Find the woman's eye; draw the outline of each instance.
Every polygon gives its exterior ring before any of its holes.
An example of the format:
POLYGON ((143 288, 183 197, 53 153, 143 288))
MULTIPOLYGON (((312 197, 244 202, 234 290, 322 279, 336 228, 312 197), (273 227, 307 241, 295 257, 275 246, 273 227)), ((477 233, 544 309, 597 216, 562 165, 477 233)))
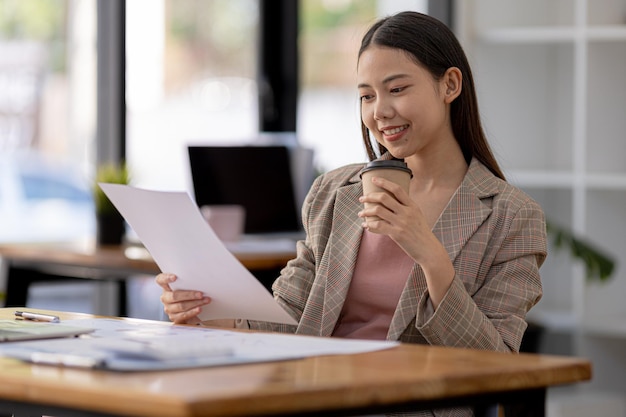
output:
POLYGON ((406 87, 395 87, 397 88, 393 88, 389 91, 391 91, 391 93, 398 93, 402 92, 405 88, 406 87))
POLYGON ((373 97, 372 95, 364 94, 365 95, 361 95, 360 98, 361 101, 365 101, 369 100, 373 97))

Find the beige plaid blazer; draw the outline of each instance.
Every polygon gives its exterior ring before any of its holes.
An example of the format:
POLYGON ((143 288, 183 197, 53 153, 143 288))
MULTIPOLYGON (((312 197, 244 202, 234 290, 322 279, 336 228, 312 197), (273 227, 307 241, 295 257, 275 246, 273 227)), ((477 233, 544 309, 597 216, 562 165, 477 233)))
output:
MULTIPOLYGON (((528 310, 538 302, 542 294, 539 268, 547 255, 545 218, 541 207, 519 189, 497 178, 477 160, 472 161, 463 181, 432 230, 447 250, 457 273, 452 284, 435 313, 429 306, 425 277, 419 265, 415 264, 408 278, 390 325, 387 338, 404 342, 506 351, 518 351, 526 325, 525 317, 528 310)), ((361 220, 357 215, 363 205, 357 200, 363 191, 359 174, 362 164, 354 164, 328 172, 315 180, 303 205, 302 214, 307 239, 297 243, 297 257, 289 262, 273 285, 274 296, 278 303, 300 323, 296 326, 259 322, 249 322, 250 328, 330 337, 336 325, 351 281, 362 233, 361 220)))

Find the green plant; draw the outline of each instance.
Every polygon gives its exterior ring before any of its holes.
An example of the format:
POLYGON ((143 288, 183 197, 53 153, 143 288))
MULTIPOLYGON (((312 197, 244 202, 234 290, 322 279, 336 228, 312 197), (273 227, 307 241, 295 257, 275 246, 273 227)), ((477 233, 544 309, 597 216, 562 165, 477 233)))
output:
POLYGON ((102 190, 98 184, 101 183, 130 184, 130 174, 128 168, 125 163, 119 164, 107 163, 98 167, 96 174, 95 182, 93 186, 93 191, 96 213, 101 214, 105 214, 116 213, 117 210, 102 190))
POLYGON ((559 226, 551 222, 547 222, 547 231, 549 236, 551 236, 553 245, 557 249, 568 249, 572 258, 582 261, 585 267, 587 280, 590 281, 596 280, 600 282, 606 281, 610 278, 614 271, 616 262, 612 256, 599 248, 594 244, 585 239, 575 235, 569 230, 559 226))

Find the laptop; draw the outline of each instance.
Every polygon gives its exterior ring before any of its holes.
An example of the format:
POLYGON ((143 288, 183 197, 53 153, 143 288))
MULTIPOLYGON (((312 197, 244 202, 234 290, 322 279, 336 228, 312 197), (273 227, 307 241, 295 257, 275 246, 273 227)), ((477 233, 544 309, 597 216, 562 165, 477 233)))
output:
POLYGON ((17 319, 12 320, 8 319, 0 319, 0 342, 5 342, 33 340, 68 337, 75 337, 93 332, 92 328, 67 325, 57 323, 39 322, 17 319))
POLYGON ((244 145, 242 146, 188 146, 189 160, 193 190, 196 203, 199 207, 215 205, 242 205, 245 209, 244 235, 266 237, 303 237, 300 216, 300 209, 297 202, 292 172, 290 150, 285 146, 262 146, 244 145))

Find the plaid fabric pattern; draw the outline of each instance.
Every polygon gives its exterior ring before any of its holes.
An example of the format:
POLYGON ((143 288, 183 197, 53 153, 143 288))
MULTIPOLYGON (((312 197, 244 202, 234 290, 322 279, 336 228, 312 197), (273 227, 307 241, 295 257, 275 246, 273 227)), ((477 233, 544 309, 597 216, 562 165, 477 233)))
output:
MULTIPOLYGON (((517 352, 526 327, 525 313, 541 299, 542 291, 539 269, 547 254, 545 218, 541 207, 521 190, 497 178, 477 160, 472 160, 464 180, 433 228, 434 233, 447 250, 456 272, 453 283, 435 312, 429 307, 428 294, 425 277, 419 265, 414 265, 395 311, 387 338, 404 342, 517 352)), ((308 236, 297 245, 297 257, 289 262, 273 285, 274 297, 300 323, 295 326, 250 321, 250 328, 330 337, 340 314, 350 283, 362 234, 361 220, 357 215, 362 207, 357 198, 363 193, 358 173, 364 164, 354 164, 331 171, 317 178, 311 188, 302 209, 303 224, 308 236)), ((434 410, 436 416, 472 416, 471 410, 434 410)))

